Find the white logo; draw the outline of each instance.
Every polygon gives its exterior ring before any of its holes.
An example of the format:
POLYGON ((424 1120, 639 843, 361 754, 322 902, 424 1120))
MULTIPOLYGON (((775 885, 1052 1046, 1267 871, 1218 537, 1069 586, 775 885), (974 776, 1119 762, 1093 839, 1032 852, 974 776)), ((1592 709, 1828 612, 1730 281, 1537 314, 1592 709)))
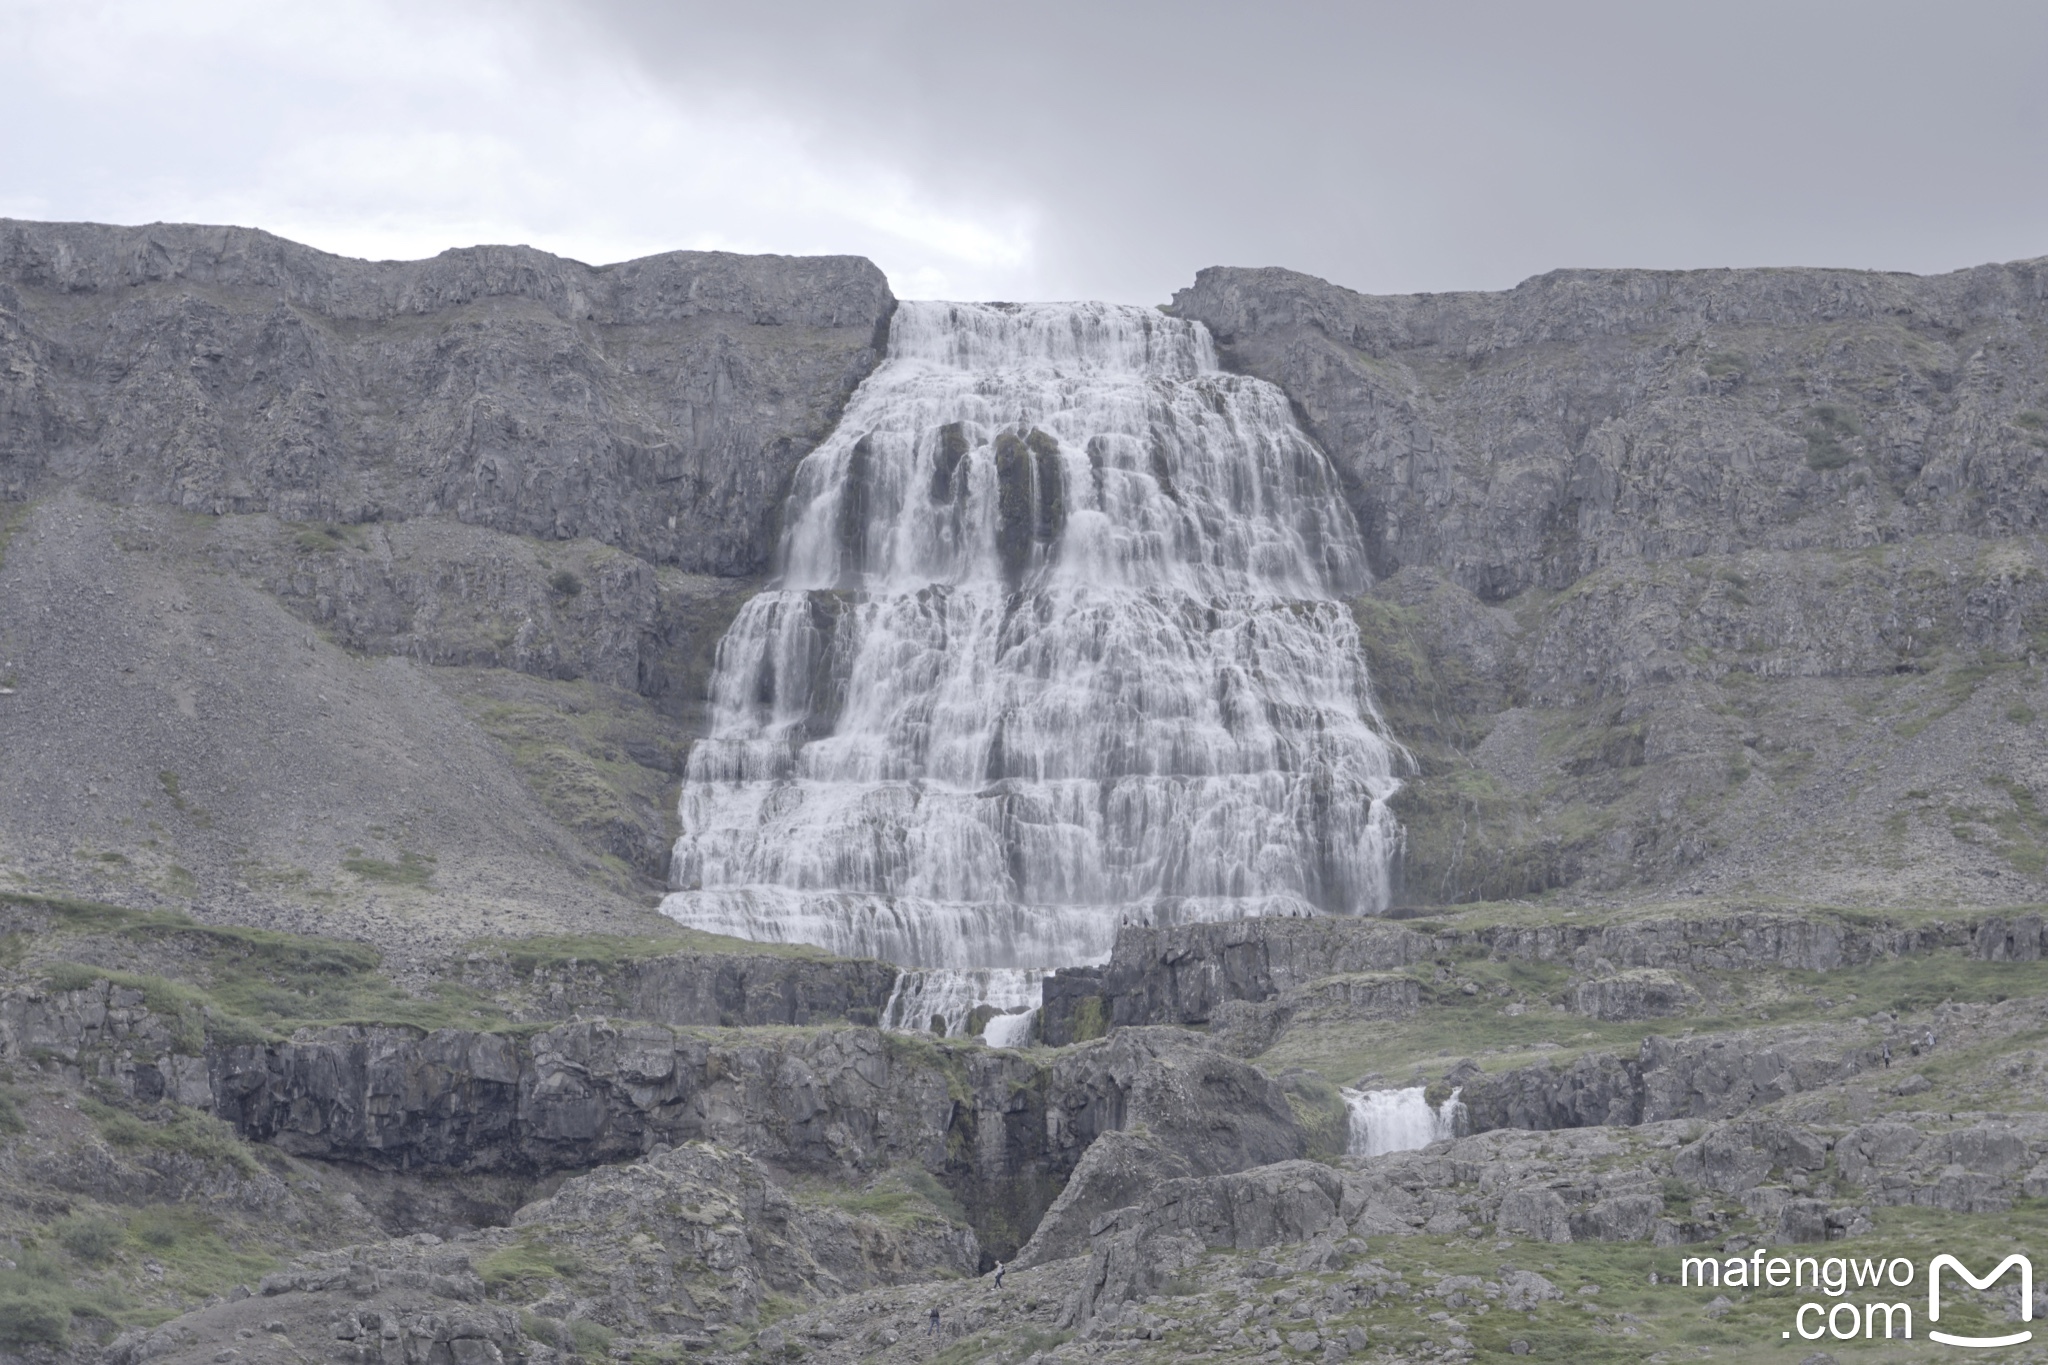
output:
MULTIPOLYGON (((1929 1323, 1938 1321, 1940 1316, 1940 1274, 1944 1266, 1951 1268, 1975 1289, 1986 1290, 2010 1269, 2018 1266, 2020 1279, 2020 1319, 2031 1322, 2033 1301, 2031 1262, 2026 1256, 2016 1253, 2007 1257, 1989 1274, 1981 1278, 1975 1275, 1951 1254, 1937 1255, 1929 1266, 1929 1323)), ((1943 1344, 1977 1348, 1999 1347, 2020 1344, 2031 1340, 2031 1330, 1998 1337, 1977 1337, 1961 1336, 1930 1330, 1929 1339, 1943 1344)))

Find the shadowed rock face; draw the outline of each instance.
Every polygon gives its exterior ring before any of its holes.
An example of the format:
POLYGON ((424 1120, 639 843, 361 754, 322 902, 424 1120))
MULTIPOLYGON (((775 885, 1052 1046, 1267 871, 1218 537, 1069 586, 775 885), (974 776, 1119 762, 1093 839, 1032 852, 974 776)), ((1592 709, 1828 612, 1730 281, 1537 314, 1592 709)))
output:
POLYGON ((1940 531, 1999 536, 2038 527, 2048 515, 2038 410, 2048 406, 2048 264, 2033 260, 1927 278, 1839 270, 1556 271, 1504 292, 1370 297, 1283 269, 1208 269, 1174 299, 1175 312, 1207 323, 1233 363, 1284 387, 1347 477, 1380 572, 1431 565, 1483 598, 1499 600, 1533 586, 1559 589, 1616 560, 1680 558, 1750 548, 1850 548, 1940 531))
MULTIPOLYGON (((1027 1240, 1100 1138, 1129 1129, 1160 1162, 1140 1181, 1114 1187, 1127 1195, 1169 1174, 1213 1175, 1300 1156, 1307 1143, 1284 1092, 1271 1078, 1180 1030, 1140 1028, 1048 1058, 966 1044, 935 1044, 860 1028, 731 1032, 585 1020, 523 1035, 360 1025, 301 1029, 290 1041, 258 1044, 208 1038, 195 1019, 168 1020, 150 1010, 138 990, 101 981, 74 991, 17 990, 0 995, 0 1059, 21 1059, 30 1049, 135 1100, 173 1100, 216 1113, 244 1136, 301 1157, 388 1171, 531 1177, 636 1158, 659 1147, 705 1141, 740 1150, 779 1172, 861 1181, 895 1168, 921 1168, 954 1191, 988 1256, 1009 1257, 1027 1240)), ((1071 1252, 1086 1235, 1086 1218, 1109 1207, 1103 1180, 1076 1181, 1084 1190, 1068 1200, 1071 1252)), ((676 966, 654 984, 675 994, 676 966)))
POLYGON ((475 247, 416 262, 363 262, 329 255, 253 230, 169 225, 134 228, 4 221, 0 239, 0 496, 19 501, 61 480, 115 502, 160 502, 206 513, 267 511, 287 519, 359 523, 440 515, 492 529, 548 539, 593 538, 657 563, 723 576, 759 571, 772 553, 776 512, 795 465, 827 430, 850 391, 873 365, 894 302, 881 271, 859 257, 799 258, 680 252, 595 269, 524 247, 475 247))

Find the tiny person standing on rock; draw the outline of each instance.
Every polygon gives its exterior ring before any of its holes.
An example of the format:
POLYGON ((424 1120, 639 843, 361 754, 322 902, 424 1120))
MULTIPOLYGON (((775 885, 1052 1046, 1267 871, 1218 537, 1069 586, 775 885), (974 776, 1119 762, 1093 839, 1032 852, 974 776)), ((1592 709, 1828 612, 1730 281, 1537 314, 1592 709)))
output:
POLYGON ((995 1264, 994 1271, 993 1290, 1001 1290, 1005 1271, 1005 1264, 1000 1260, 995 1264))
POLYGON ((1892 1061, 1892 1051, 1889 1041, 1884 1041, 1882 1051, 1882 1060, 1884 1069, 1889 1069, 1892 1061))
POLYGON ((928 1320, 928 1334, 933 1337, 939 1336, 941 1321, 940 1308, 934 1304, 929 1311, 928 1320))

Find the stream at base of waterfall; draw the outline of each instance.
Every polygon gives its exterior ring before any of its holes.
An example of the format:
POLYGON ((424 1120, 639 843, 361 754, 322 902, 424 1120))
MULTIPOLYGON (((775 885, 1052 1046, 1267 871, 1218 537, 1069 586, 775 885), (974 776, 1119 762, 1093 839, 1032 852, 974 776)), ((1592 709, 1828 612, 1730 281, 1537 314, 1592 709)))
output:
POLYGON ((1164 924, 1262 915, 1379 913, 1386 905, 1401 832, 1387 808, 1404 756, 1376 711, 1349 601, 1368 581, 1363 542, 1334 472, 1274 385, 1221 371, 1204 328, 1139 306, 901 303, 884 360, 856 391, 835 430, 799 465, 785 510, 777 583, 747 602, 719 646, 710 689, 711 725, 688 759, 665 914, 691 927, 756 941, 809 944, 905 966, 883 1023, 1025 1043, 1047 970, 1105 960, 1122 921, 1164 924))

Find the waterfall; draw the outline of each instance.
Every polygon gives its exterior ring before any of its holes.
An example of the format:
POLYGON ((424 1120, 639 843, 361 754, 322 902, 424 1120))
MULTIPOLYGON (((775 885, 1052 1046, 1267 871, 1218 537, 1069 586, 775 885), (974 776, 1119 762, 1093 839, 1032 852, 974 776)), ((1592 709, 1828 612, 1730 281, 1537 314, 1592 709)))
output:
POLYGON ((1427 1102, 1425 1087, 1369 1091, 1341 1090, 1349 1111, 1349 1154, 1355 1156, 1377 1156, 1425 1147, 1433 1142, 1455 1137, 1463 1108, 1459 1100, 1460 1090, 1454 1089, 1441 1106, 1433 1110, 1427 1102))
POLYGON ((881 1023, 888 1028, 916 1030, 931 1028, 934 1021, 944 1021, 935 1031, 949 1037, 965 1033, 975 1008, 986 1005, 994 1012, 986 1027, 1004 1037, 1011 1036, 1030 1022, 1028 1014, 1040 1004, 1041 973, 1035 970, 1007 968, 903 970, 882 1013, 881 1023))
POLYGON ((1380 912, 1401 832, 1387 809, 1403 756, 1376 713, 1347 599, 1368 580, 1361 537, 1328 461, 1295 425, 1286 395, 1265 382, 1221 372, 1205 328, 1136 306, 904 303, 895 312, 887 357, 853 395, 835 431, 799 465, 785 512, 778 584, 747 602, 717 650, 709 731, 689 755, 665 914, 690 926, 758 941, 801 942, 912 966, 892 1005, 909 1027, 942 1013, 953 1031, 978 1002, 1013 1009, 1049 967, 1104 960, 1122 920, 1168 923, 1257 915, 1380 912))

